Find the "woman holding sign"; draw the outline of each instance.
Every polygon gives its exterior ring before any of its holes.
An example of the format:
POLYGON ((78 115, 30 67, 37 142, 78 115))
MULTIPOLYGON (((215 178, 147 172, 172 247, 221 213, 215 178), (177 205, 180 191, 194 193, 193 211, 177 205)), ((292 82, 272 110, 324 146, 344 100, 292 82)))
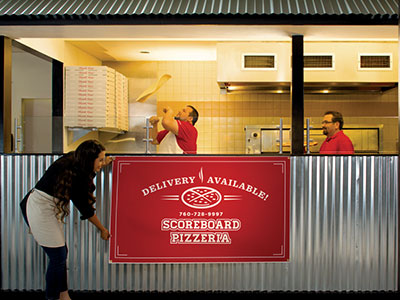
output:
POLYGON ((28 225, 33 236, 49 258, 48 268, 46 274, 46 299, 56 299, 69 300, 67 281, 66 259, 68 250, 66 245, 63 227, 64 219, 69 213, 69 205, 70 199, 80 212, 82 220, 87 219, 98 229, 103 240, 108 240, 110 236, 108 231, 99 220, 95 213, 94 204, 96 200, 93 194, 95 187, 93 180, 96 174, 102 167, 111 162, 111 158, 105 158, 105 147, 96 140, 89 140, 80 144, 76 150, 65 155, 58 159, 49 167, 33 189, 25 196, 21 203, 22 212, 25 220, 28 225))

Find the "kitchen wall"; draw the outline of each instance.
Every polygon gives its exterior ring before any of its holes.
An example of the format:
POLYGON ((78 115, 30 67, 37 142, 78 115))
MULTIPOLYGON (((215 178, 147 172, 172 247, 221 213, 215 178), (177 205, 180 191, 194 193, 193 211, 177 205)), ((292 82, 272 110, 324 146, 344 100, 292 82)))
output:
MULTIPOLYGON (((102 62, 91 55, 85 52, 68 42, 64 41, 64 39, 32 38, 24 38, 20 39, 17 39, 18 42, 27 46, 52 58, 63 62, 64 66, 98 66, 102 65, 102 62)), ((20 118, 21 112, 19 97, 14 97, 15 92, 14 81, 14 74, 13 75, 13 118, 20 118)), ((74 134, 75 133, 68 131, 65 127, 63 140, 64 148, 64 152, 68 152, 72 149, 68 145, 75 139, 74 134)), ((30 62, 26 64, 31 66, 30 70, 34 70, 38 74, 44 75, 43 74, 42 70, 30 62)), ((45 79, 48 83, 51 92, 51 75, 52 65, 49 63, 50 68, 48 73, 49 77, 45 79)), ((25 85, 30 82, 33 85, 37 85, 37 81, 43 76, 39 76, 39 78, 35 78, 35 80, 26 81, 22 84, 25 85)), ((29 97, 34 97, 29 94, 22 96, 29 97)), ((17 75, 24 79, 25 75, 17 75)), ((18 95, 23 93, 18 89, 18 95)), ((14 68, 15 61, 13 61, 13 72, 14 72, 14 68)), ((47 96, 51 99, 51 93, 47 96)), ((37 135, 41 135, 40 131, 37 135)))
MULTIPOLYGON (((205 62, 158 62, 158 75, 169 74, 173 77, 157 92, 157 114, 162 115, 162 107, 169 106, 176 110, 188 104, 195 106, 199 112, 200 116, 196 126, 199 132, 198 153, 207 154, 245 154, 245 142, 244 125, 278 125, 280 116, 284 118, 284 124, 290 124, 290 99, 288 94, 233 94, 225 95, 221 94, 217 82, 216 61, 207 61, 205 62)), ((323 113, 328 110, 338 110, 344 115, 345 125, 377 126, 382 124, 382 142, 381 153, 393 153, 397 151, 398 130, 397 125, 397 88, 381 94, 314 95, 305 95, 305 117, 310 119, 314 127, 319 127, 323 113)))
POLYGON ((51 78, 52 64, 29 53, 19 50, 15 50, 12 54, 12 104, 13 102, 12 111, 12 120, 21 117, 21 98, 51 98, 51 78))
POLYGON ((17 39, 17 41, 50 57, 60 61, 64 63, 64 66, 77 66, 81 65, 86 66, 97 66, 102 64, 102 62, 91 55, 85 52, 68 42, 63 39, 37 38, 20 38, 22 39, 17 39))
POLYGON ((199 132, 198 147, 198 153, 209 154, 244 154, 245 147, 244 126, 252 124, 279 124, 279 116, 290 116, 289 95, 245 94, 227 95, 221 94, 217 82, 216 61, 208 62, 158 62, 158 68, 159 76, 166 73, 173 76, 159 92, 157 99, 158 115, 162 115, 162 107, 169 106, 176 111, 188 104, 193 105, 199 112, 200 116, 196 126, 199 132))
POLYGON ((51 100, 52 94, 51 83, 52 67, 51 63, 38 57, 14 47, 12 54, 12 102, 11 131, 13 135, 17 152, 43 153, 47 152, 51 152, 51 139, 47 139, 40 128, 51 125, 51 100), (24 115, 23 105, 29 99, 30 106, 33 104, 46 103, 46 110, 43 110, 43 106, 37 107, 29 113, 26 110, 24 115), (17 120, 18 125, 23 126, 16 135, 15 122, 17 120), (22 139, 16 147, 15 139, 22 139))

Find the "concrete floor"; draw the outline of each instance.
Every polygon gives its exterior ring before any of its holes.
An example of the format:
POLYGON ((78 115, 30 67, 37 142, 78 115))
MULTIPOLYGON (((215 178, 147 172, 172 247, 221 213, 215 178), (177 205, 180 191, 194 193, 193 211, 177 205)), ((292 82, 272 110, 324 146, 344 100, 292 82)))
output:
MULTIPOLYGON (((88 291, 70 291, 71 300, 84 300, 97 299, 95 300, 109 299, 113 300, 128 299, 140 300, 145 299, 157 299, 190 300, 194 299, 211 300, 215 299, 222 300, 227 299, 231 300, 242 299, 246 300, 257 299, 282 299, 282 297, 290 296, 292 298, 307 297, 307 300, 312 299, 361 299, 369 296, 378 297, 384 297, 385 300, 390 299, 399 299, 400 292, 381 292, 377 291, 369 292, 210 292, 149 292, 110 292, 88 291)), ((0 290, 0 298, 3 300, 13 300, 20 299, 41 300, 45 299, 44 291, 18 291, 0 290)))

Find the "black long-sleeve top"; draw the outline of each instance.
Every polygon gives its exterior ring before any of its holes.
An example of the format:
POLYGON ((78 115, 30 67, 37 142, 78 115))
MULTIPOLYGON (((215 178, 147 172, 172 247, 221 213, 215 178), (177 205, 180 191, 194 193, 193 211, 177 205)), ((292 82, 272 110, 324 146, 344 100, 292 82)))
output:
POLYGON ((89 195, 93 192, 95 188, 93 184, 88 184, 93 182, 93 179, 91 178, 76 166, 73 159, 73 151, 57 159, 46 171, 40 180, 36 184, 35 188, 48 194, 55 197, 55 187, 60 174, 67 169, 72 171, 72 183, 69 192, 71 200, 80 213, 82 220, 87 219, 93 216, 95 212, 93 205, 91 204, 89 195))

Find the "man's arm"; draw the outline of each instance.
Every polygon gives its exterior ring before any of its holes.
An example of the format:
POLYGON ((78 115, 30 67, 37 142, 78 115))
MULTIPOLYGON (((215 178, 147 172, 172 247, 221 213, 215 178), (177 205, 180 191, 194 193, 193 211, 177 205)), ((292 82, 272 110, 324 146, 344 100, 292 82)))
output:
POLYGON ((162 126, 167 130, 175 134, 176 135, 178 135, 179 127, 177 122, 174 118, 173 112, 171 108, 168 107, 163 109, 164 115, 162 121, 162 126))
POLYGON ((152 116, 149 120, 149 121, 152 126, 152 128, 150 128, 150 137, 152 140, 151 144, 158 145, 159 143, 157 139, 158 131, 158 126, 159 118, 156 116, 152 116))

